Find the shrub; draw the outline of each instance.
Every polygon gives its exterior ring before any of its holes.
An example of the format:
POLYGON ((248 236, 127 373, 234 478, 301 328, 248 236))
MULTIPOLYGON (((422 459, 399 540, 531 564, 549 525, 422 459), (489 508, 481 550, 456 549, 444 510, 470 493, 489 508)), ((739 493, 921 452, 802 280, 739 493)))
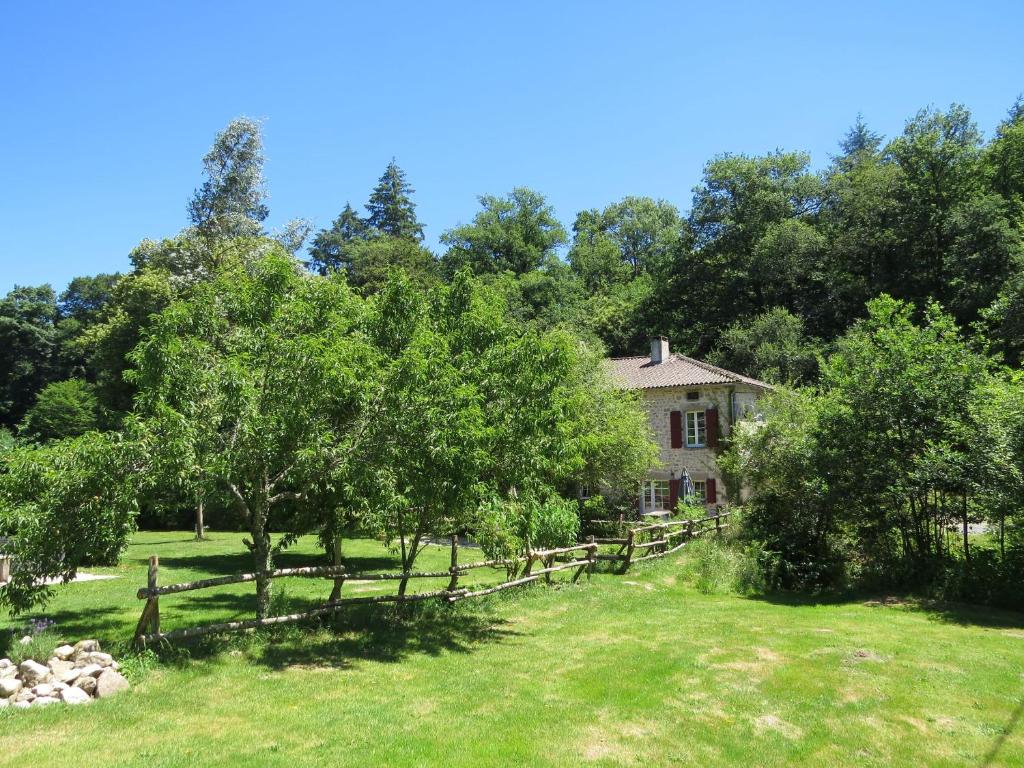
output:
POLYGON ((700 538, 688 545, 689 556, 688 573, 696 588, 704 594, 720 594, 730 592, 745 594, 763 593, 775 584, 776 557, 771 553, 766 551, 759 542, 735 543, 715 538, 700 538))

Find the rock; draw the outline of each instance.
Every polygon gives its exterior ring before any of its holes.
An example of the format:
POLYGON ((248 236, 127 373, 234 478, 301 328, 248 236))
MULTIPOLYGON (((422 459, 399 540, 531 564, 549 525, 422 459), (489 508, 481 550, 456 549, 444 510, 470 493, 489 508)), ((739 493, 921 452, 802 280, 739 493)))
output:
POLYGON ((109 667, 113 662, 113 657, 109 654, 98 652, 87 652, 75 656, 75 666, 83 667, 89 665, 96 664, 102 667, 109 667))
POLYGON ((22 688, 22 682, 15 678, 5 678, 0 680, 0 698, 4 699, 15 696, 22 688))
POLYGON ((53 686, 49 684, 43 683, 32 688, 32 693, 38 697, 51 697, 54 692, 53 686))
POLYGON ((83 675, 76 680, 73 686, 82 690, 90 696, 95 694, 97 687, 97 682, 95 677, 83 675))
POLYGON ((106 669, 97 679, 96 686, 96 696, 99 698, 106 698, 130 687, 129 683, 120 673, 110 669, 106 669))
POLYGON ((89 639, 77 642, 73 647, 73 656, 77 659, 81 654, 100 651, 100 646, 98 641, 89 639))
POLYGON ((31 643, 33 638, 29 635, 27 635, 22 637, 19 641, 19 643, 23 645, 27 645, 31 643))
POLYGON ((15 666, 12 661, 8 658, 0 658, 0 669, 8 668, 15 666))
POLYGON ((59 703, 60 699, 53 697, 48 696, 44 697, 37 697, 31 702, 31 706, 44 706, 59 703))
POLYGON ((90 677, 97 678, 104 670, 104 668, 98 664, 91 664, 79 668, 80 673, 80 677, 90 677))
POLYGON ((73 662, 59 659, 55 657, 49 660, 47 665, 51 671, 52 675, 60 680, 61 675, 67 671, 74 668, 73 662))
POLYGON ((31 702, 35 697, 31 690, 23 688, 15 697, 16 701, 26 701, 31 702))
POLYGON ((0 679, 5 678, 12 678, 16 677, 18 672, 17 667, 13 666, 8 667, 0 668, 0 679))
POLYGON ((70 645, 66 644, 55 648, 53 655, 59 659, 65 661, 73 658, 76 649, 70 645))
POLYGON ((83 668, 78 668, 72 667, 64 672, 56 676, 59 682, 65 684, 71 684, 81 676, 83 668))
POLYGON ((54 691, 58 693, 68 688, 70 686, 63 682, 54 682, 51 687, 54 691))
POLYGON ((18 708, 23 708, 21 709, 27 708, 31 705, 30 701, 24 700, 19 700, 14 702, 12 706, 18 708))
POLYGON ((66 703, 73 705, 87 703, 91 701, 90 695, 80 688, 71 686, 65 689, 60 692, 60 699, 66 703))
POLYGON ((49 668, 33 660, 29 659, 22 662, 18 668, 21 677, 25 684, 34 685, 43 682, 50 676, 50 672, 49 668))
POLYGON ((11 705, 11 699, 7 698, 0 698, 0 708, 2 708, 7 707, 11 705))

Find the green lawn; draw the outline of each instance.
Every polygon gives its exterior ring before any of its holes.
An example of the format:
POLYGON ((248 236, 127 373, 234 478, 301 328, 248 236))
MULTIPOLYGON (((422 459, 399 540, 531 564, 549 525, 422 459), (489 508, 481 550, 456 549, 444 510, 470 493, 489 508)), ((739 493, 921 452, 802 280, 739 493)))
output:
MULTIPOLYGON (((42 766, 179 765, 360 766, 864 765, 1024 765, 1024 646, 1024 615, 956 608, 928 610, 896 601, 822 602, 701 595, 686 582, 684 556, 637 568, 625 577, 599 573, 588 585, 530 588, 506 597, 417 612, 412 619, 398 620, 386 607, 342 614, 336 630, 295 629, 208 644, 160 660, 126 664, 135 684, 133 692, 85 707, 0 712, 0 751, 5 764, 42 766)), ((218 534, 210 542, 194 543, 183 533, 139 533, 120 567, 106 570, 120 579, 63 586, 46 613, 71 640, 94 635, 108 645, 128 639, 143 604, 133 594, 144 581, 146 556, 161 554, 161 583, 246 569, 237 534, 218 534)), ((190 623, 251 615, 251 585, 164 597, 160 606, 165 630, 190 623)), ((351 568, 394 568, 394 561, 376 541, 352 541, 346 546, 351 568)), ((300 605, 330 591, 325 580, 287 580, 282 608, 300 605)), ((307 563, 316 556, 312 542, 303 541, 280 565, 307 563)), ((445 567, 447 548, 428 550, 421 566, 445 567)))

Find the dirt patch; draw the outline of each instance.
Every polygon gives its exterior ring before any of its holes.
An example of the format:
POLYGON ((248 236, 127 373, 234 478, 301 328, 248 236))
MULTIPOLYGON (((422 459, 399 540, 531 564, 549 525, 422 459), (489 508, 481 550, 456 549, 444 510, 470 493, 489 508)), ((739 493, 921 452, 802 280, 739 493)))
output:
POLYGON ((774 715, 766 714, 760 716, 755 719, 754 724, 756 729, 761 732, 771 731, 779 734, 788 740, 792 741, 799 740, 803 735, 802 729, 774 715))
POLYGON ((921 734, 927 734, 929 730, 927 723, 920 719, 904 715, 898 715, 897 719, 911 726, 921 734))

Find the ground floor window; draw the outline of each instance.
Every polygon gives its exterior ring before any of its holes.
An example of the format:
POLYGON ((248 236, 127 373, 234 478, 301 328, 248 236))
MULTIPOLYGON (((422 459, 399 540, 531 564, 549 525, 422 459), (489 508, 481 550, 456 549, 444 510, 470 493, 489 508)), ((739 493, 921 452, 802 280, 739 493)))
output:
POLYGON ((706 481, 693 481, 694 494, 693 503, 698 504, 706 504, 707 494, 706 481))
POLYGON ((579 487, 579 498, 582 500, 586 500, 590 498, 591 494, 589 485, 585 484, 581 484, 579 487))
POLYGON ((669 483, 667 480, 649 480, 644 483, 643 490, 643 506, 647 511, 668 509, 670 500, 669 483))

